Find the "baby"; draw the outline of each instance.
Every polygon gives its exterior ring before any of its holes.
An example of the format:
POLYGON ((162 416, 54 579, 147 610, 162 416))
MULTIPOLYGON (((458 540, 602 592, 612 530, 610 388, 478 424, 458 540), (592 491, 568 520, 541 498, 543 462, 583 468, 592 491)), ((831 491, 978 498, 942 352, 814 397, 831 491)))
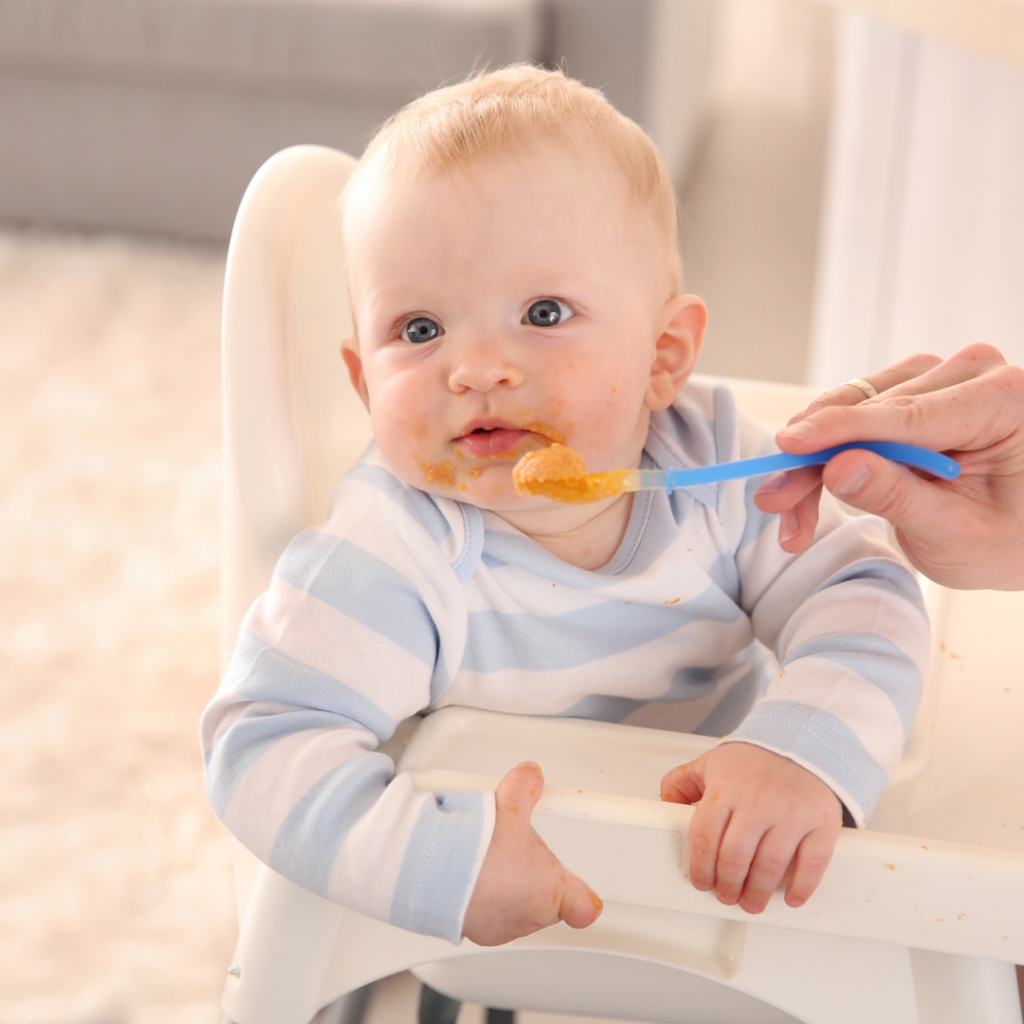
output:
POLYGON ((516 493, 511 471, 522 454, 559 441, 583 453, 590 471, 693 466, 758 455, 773 448, 766 430, 737 411, 728 389, 689 378, 702 345, 706 306, 683 290, 673 191, 649 137, 598 94, 557 73, 518 65, 428 94, 393 117, 370 144, 344 195, 344 232, 356 335, 342 346, 352 381, 370 412, 376 443, 339 485, 328 522, 295 537, 244 623, 233 661, 202 722, 209 797, 225 824, 265 863, 316 893, 408 930, 497 944, 557 922, 584 927, 600 914, 600 898, 558 864, 529 823, 543 779, 531 762, 510 770, 493 794, 416 792, 377 748, 405 717, 455 703, 498 711, 628 721, 726 737, 713 750, 662 779, 663 799, 698 804, 690 834, 690 876, 694 885, 757 914, 785 878, 788 904, 804 904, 823 876, 843 820, 862 826, 899 761, 919 698, 930 638, 918 588, 872 519, 850 520, 828 505, 810 550, 794 556, 779 549, 777 521, 753 506, 754 483, 742 481, 571 504, 516 493))

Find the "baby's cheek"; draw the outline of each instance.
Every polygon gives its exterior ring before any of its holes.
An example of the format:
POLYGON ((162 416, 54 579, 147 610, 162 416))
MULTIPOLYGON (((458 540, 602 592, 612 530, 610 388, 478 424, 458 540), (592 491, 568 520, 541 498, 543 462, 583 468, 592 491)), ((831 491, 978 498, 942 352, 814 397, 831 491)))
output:
POLYGON ((423 461, 422 451, 428 435, 427 427, 422 417, 412 414, 403 416, 397 414, 390 418, 383 416, 371 416, 374 436, 382 455, 394 471, 408 483, 417 484, 416 467, 418 462, 423 461))
POLYGON ((595 394, 590 395, 579 411, 578 419, 581 426, 585 424, 586 428, 580 432, 579 448, 586 458, 588 451, 597 457, 599 453, 615 453, 632 437, 643 411, 643 396, 629 395, 626 386, 606 385, 595 394))

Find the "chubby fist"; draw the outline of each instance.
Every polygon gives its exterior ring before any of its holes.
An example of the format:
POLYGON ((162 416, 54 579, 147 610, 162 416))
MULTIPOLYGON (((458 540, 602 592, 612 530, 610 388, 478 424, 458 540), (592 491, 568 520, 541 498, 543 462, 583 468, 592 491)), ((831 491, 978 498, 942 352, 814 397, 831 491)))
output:
POLYGON ((587 927, 598 917, 603 907, 601 899, 581 880, 569 872, 550 851, 530 823, 531 813, 540 797, 544 783, 540 768, 532 762, 523 762, 505 776, 496 789, 496 820, 492 838, 465 916, 463 935, 479 945, 499 945, 563 920, 573 928, 587 927))

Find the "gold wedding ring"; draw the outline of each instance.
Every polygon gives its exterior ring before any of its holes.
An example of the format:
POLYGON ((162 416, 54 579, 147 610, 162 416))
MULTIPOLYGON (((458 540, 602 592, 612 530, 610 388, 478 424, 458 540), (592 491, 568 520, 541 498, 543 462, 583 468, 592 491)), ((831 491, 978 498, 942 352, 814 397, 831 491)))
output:
POLYGON ((854 378, 844 382, 839 386, 844 386, 849 385, 854 387, 861 391, 868 400, 877 396, 878 392, 870 383, 863 379, 859 378, 854 378))

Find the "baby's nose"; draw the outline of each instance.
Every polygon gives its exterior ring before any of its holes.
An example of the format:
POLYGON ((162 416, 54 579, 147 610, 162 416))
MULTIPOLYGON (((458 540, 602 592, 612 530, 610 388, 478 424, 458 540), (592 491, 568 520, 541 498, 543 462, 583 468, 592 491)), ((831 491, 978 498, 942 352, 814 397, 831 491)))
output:
POLYGON ((487 392, 498 387, 515 387, 522 383, 523 375, 521 368, 508 356, 501 346, 486 344, 469 345, 463 349, 449 377, 449 389, 455 393, 462 393, 468 390, 487 392))

